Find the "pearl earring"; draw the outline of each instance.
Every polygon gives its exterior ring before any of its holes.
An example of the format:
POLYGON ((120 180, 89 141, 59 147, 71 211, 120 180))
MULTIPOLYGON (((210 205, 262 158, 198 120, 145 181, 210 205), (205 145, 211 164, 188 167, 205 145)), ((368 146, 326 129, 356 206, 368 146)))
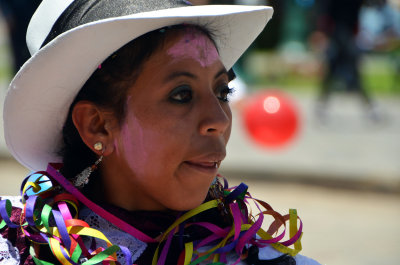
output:
POLYGON ((98 151, 102 151, 103 149, 103 144, 100 142, 98 142, 94 144, 94 149, 98 151))

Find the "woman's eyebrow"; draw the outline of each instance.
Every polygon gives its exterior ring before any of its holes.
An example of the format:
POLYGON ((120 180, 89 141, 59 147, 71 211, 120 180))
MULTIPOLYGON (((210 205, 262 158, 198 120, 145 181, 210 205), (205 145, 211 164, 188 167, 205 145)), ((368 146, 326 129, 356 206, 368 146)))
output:
MULTIPOLYGON (((190 72, 184 71, 176 71, 171 73, 163 80, 167 82, 172 80, 176 78, 181 76, 185 76, 194 79, 198 79, 198 76, 190 72)), ((228 73, 227 71, 223 66, 215 75, 214 77, 215 79, 224 74, 228 75, 228 73)))
POLYGON ((173 72, 167 76, 166 77, 164 81, 166 81, 167 82, 172 80, 176 78, 181 76, 185 76, 193 79, 197 79, 197 76, 192 73, 185 71, 175 71, 177 72, 173 72))

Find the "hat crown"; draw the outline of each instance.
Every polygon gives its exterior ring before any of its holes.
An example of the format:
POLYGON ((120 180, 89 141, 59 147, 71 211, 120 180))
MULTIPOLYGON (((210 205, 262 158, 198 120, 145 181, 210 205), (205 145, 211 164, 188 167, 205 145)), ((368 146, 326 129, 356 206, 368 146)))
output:
POLYGON ((30 22, 28 26, 26 38, 27 45, 31 55, 35 54, 40 48, 43 42, 49 33, 52 27, 59 17, 63 12, 74 0, 43 0, 32 17, 30 22))
POLYGON ((33 16, 28 27, 27 36, 27 45, 32 56, 38 50, 60 34, 81 25, 96 21, 113 17, 117 17, 146 12, 164 9, 180 7, 191 5, 187 0, 133 0, 129 1, 123 0, 43 0, 33 16))

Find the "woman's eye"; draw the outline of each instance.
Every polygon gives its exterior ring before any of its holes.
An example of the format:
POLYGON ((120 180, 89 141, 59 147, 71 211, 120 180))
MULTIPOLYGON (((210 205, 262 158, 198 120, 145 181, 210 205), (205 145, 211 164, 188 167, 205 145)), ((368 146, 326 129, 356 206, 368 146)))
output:
POLYGON ((225 86, 220 87, 217 92, 218 92, 217 95, 218 99, 224 102, 228 102, 229 101, 229 97, 234 91, 235 90, 231 88, 227 85, 223 85, 225 86))
POLYGON ((192 91, 190 87, 188 86, 183 86, 175 88, 171 93, 170 92, 169 99, 172 101, 178 103, 186 103, 192 100, 192 91))

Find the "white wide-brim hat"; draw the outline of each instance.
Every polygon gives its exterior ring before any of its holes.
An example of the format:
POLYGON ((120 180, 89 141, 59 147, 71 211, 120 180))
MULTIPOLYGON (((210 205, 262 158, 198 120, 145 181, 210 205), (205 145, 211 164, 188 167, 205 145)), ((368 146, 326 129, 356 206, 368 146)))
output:
MULTIPOLYGON (((230 5, 182 6, 186 1, 170 0, 147 1, 139 0, 141 4, 165 2, 178 7, 165 9, 165 5, 155 6, 153 11, 141 12, 123 16, 107 18, 77 26, 59 35, 46 45, 41 46, 57 20, 73 0, 43 0, 33 17, 28 28, 27 41, 32 56, 22 67, 11 82, 4 104, 4 124, 5 138, 9 151, 20 163, 32 170, 44 170, 49 162, 61 162, 61 158, 57 153, 63 145, 62 131, 70 106, 80 89, 96 69, 107 57, 130 41, 148 32, 168 26, 185 23, 199 25, 211 30, 223 64, 229 70, 237 60, 261 32, 274 12, 271 7, 230 5)), ((136 2, 131 0, 125 2, 136 2)))

